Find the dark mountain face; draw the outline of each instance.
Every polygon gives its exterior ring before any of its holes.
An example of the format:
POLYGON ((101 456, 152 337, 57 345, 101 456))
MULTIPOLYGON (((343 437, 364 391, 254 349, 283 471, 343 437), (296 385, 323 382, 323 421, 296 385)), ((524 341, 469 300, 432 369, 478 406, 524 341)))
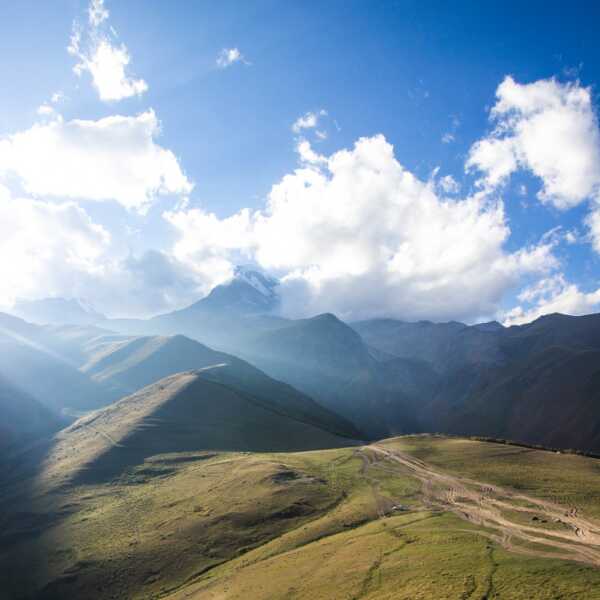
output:
POLYGON ((330 409, 350 419, 372 438, 414 430, 418 427, 414 417, 414 405, 419 394, 431 388, 437 378, 432 369, 421 361, 387 355, 370 349, 358 333, 331 314, 323 314, 313 318, 289 322, 280 328, 258 335, 243 346, 243 356, 276 378, 286 381, 315 398, 330 409))
POLYGON ((430 364, 441 375, 433 394, 423 394, 417 412, 419 425, 429 431, 498 437, 557 447, 572 447, 585 450, 600 451, 600 363, 597 356, 600 351, 600 314, 577 317, 555 314, 542 317, 529 324, 505 328, 493 323, 470 327, 451 324, 410 324, 392 321, 374 321, 355 324, 356 329, 373 345, 383 350, 405 356, 418 356, 430 364))
MULTIPOLYGON (((112 393, 130 391, 151 381, 150 372, 164 377, 180 366, 193 369, 195 363, 164 358, 172 341, 146 361, 117 373, 102 367, 120 354, 138 356, 157 342, 156 334, 167 336, 182 334, 248 360, 273 378, 284 381, 319 401, 324 406, 352 421, 357 429, 374 438, 404 432, 433 431, 491 435, 541 443, 599 449, 596 434, 587 422, 595 421, 594 404, 596 379, 590 352, 600 351, 600 315, 574 317, 550 314, 526 325, 506 328, 495 321, 471 326, 460 323, 404 322, 391 319, 378 319, 353 323, 351 328, 331 314, 293 321, 271 314, 278 304, 276 282, 254 271, 239 271, 230 283, 216 288, 207 297, 185 309, 144 321, 105 321, 119 331, 146 335, 147 341, 113 339, 115 354, 89 364, 89 349, 108 344, 107 338, 99 343, 90 332, 69 333, 81 340, 74 354, 67 355, 93 382, 111 386, 112 393), (579 385, 573 374, 579 361, 588 366, 580 376, 588 383, 579 385), (548 426, 561 415, 567 417, 562 430, 548 426), (544 368, 550 355, 555 357, 552 367, 544 368), (90 348, 80 357, 82 345, 90 348), (557 382, 558 373, 562 378, 560 387, 557 382), (563 354, 553 354, 558 347, 563 354)), ((196 356, 194 352, 181 350, 180 355, 196 356)), ((66 357, 64 346, 58 353, 66 357)))
MULTIPOLYGON (((578 431, 588 431, 576 447, 598 449, 595 435, 583 420, 590 418, 589 398, 594 396, 594 373, 587 373, 588 387, 569 387, 569 422, 564 426, 575 435, 559 435, 542 426, 544 419, 555 419, 554 407, 561 406, 558 398, 546 404, 539 399, 540 390, 555 376, 554 370, 536 370, 535 386, 524 375, 532 365, 542 364, 549 349, 559 347, 567 350, 574 361, 585 356, 584 352, 600 350, 600 316, 573 317, 562 315, 548 315, 526 325, 507 328, 496 322, 468 326, 461 323, 404 322, 391 319, 378 319, 353 323, 351 328, 330 314, 294 321, 263 314, 212 308, 226 304, 222 298, 235 297, 237 285, 214 290, 214 300, 209 297, 186 309, 146 322, 145 327, 154 332, 181 333, 241 356, 273 377, 286 382, 316 399, 325 406, 352 421, 356 427, 374 438, 398 433, 428 431, 482 434, 560 445, 576 440, 578 431)), ((568 379, 570 373, 562 363, 554 368, 568 379)))
POLYGON ((411 323, 386 319, 353 323, 352 327, 358 332, 369 345, 395 356, 421 360, 427 363, 439 373, 446 373, 467 364, 497 363, 503 359, 498 346, 501 333, 504 328, 491 325, 470 327, 459 322, 435 323, 427 321, 411 323))

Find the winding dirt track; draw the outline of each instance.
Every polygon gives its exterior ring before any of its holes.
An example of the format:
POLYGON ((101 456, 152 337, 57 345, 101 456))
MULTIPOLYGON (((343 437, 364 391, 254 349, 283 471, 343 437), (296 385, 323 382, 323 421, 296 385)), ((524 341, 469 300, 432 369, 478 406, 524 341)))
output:
POLYGON ((593 522, 579 515, 577 507, 566 508, 561 505, 522 494, 497 486, 447 474, 409 455, 374 444, 365 447, 359 452, 366 457, 369 467, 395 470, 399 473, 412 475, 421 481, 425 502, 430 508, 448 510, 469 522, 485 527, 488 531, 480 532, 509 550, 523 554, 572 560, 600 567, 600 523, 593 522))

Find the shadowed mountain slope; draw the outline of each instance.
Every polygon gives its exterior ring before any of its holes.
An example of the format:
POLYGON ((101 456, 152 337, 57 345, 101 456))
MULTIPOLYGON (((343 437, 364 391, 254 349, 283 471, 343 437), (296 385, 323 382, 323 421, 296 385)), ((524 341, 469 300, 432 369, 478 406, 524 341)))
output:
POLYGON ((390 320, 376 320, 354 324, 355 329, 371 344, 383 351, 426 360, 441 376, 434 394, 423 395, 417 414, 420 425, 423 430, 500 437, 555 447, 572 448, 598 452, 600 448, 600 315, 573 316, 551 313, 528 324, 504 328, 494 322, 470 327, 458 324, 406 323, 390 320))
POLYGON ((10 316, 0 314, 0 374, 5 380, 58 413, 63 411, 72 412, 85 411, 99 407, 117 398, 111 396, 107 401, 107 390, 79 371, 75 363, 45 344, 45 329, 10 316))
POLYGON ((28 394, 17 388, 0 376, 0 451, 5 451, 10 448, 14 448, 39 439, 58 431, 65 423, 58 415, 50 410, 37 400, 28 394))
POLYGON ((404 431, 413 431, 418 427, 414 417, 414 403, 418 401, 418 396, 435 384, 436 375, 430 367, 422 361, 385 355, 368 347, 359 334, 332 314, 322 314, 313 318, 289 322, 286 326, 257 336, 244 347, 244 356, 274 377, 288 382, 312 396, 329 408, 350 419, 371 437, 376 437, 404 431))
POLYGON ((142 463, 146 457, 165 453, 210 450, 257 451, 261 452, 303 450, 352 445, 352 440, 338 436, 328 431, 298 417, 297 412, 264 397, 258 397, 209 378, 213 371, 224 371, 226 379, 229 366, 216 365, 205 369, 181 373, 165 378, 114 404, 81 418, 57 436, 55 445, 45 463, 42 477, 52 487, 74 477, 79 481, 100 481, 117 476, 129 467, 142 463))
POLYGON ((245 393, 278 405, 298 418, 312 422, 333 432, 352 438, 363 437, 351 423, 323 407, 289 385, 275 380, 246 362, 234 356, 213 350, 182 335, 134 337, 115 334, 95 327, 65 326, 40 327, 9 317, 6 323, 11 329, 5 328, 7 335, 0 338, 0 344, 6 343, 7 350, 0 355, 0 373, 6 373, 11 382, 23 383, 23 389, 32 391, 37 398, 58 410, 71 409, 82 411, 104 406, 172 374, 223 364, 228 367, 205 376, 245 393))
POLYGON ((360 437, 359 431, 347 421, 323 407, 289 385, 273 379, 250 364, 234 356, 213 350, 182 335, 129 338, 105 344, 97 351, 92 353, 82 370, 95 380, 119 390, 123 396, 169 375, 185 371, 199 369, 218 364, 226 365, 226 368, 207 371, 203 377, 229 386, 242 392, 263 398, 302 419, 314 422, 331 430, 350 437, 360 437))

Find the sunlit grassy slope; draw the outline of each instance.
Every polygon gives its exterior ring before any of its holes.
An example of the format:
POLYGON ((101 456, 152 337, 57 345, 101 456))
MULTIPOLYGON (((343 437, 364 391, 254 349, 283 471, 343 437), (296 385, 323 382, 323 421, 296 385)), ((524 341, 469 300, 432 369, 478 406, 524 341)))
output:
POLYGON ((507 444, 481 442, 469 439, 438 436, 405 436, 385 441, 382 445, 389 445, 450 473, 473 478, 504 486, 570 507, 577 507, 593 518, 600 519, 600 459, 592 459, 577 455, 551 452, 507 444))
MULTIPOLYGON (((285 453, 184 452, 155 455, 129 468, 109 483, 75 483, 50 490, 42 478, 31 493, 31 503, 8 512, 4 497, 0 563, 2 598, 158 598, 179 599, 366 598, 423 599, 502 598, 542 599, 600 598, 600 570, 590 564, 535 555, 535 544, 525 549, 534 555, 508 551, 494 541, 493 531, 425 500, 421 484, 411 473, 379 459, 376 450, 368 447, 285 453)), ((417 435, 388 440, 377 445, 383 451, 403 451, 444 472, 481 479, 562 503, 566 511, 575 504, 582 515, 600 517, 597 500, 600 496, 599 460, 475 441, 417 435)), ((531 522, 531 515, 518 513, 525 524, 531 522)))

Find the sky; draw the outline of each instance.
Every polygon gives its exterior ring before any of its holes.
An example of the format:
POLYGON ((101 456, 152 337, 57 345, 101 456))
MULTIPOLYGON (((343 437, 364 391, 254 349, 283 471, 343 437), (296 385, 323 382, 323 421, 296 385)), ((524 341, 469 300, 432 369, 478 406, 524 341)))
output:
POLYGON ((347 320, 384 317, 475 322, 497 319, 508 325, 526 322, 548 312, 583 314, 600 310, 600 130, 598 125, 600 49, 597 39, 600 7, 588 2, 505 2, 412 2, 344 1, 162 2, 150 0, 56 0, 43 3, 25 0, 0 7, 0 253, 0 310, 9 310, 16 300, 50 297, 84 298, 107 315, 145 317, 189 305, 232 276, 236 264, 251 264, 281 280, 282 313, 295 318, 330 311, 347 320))

